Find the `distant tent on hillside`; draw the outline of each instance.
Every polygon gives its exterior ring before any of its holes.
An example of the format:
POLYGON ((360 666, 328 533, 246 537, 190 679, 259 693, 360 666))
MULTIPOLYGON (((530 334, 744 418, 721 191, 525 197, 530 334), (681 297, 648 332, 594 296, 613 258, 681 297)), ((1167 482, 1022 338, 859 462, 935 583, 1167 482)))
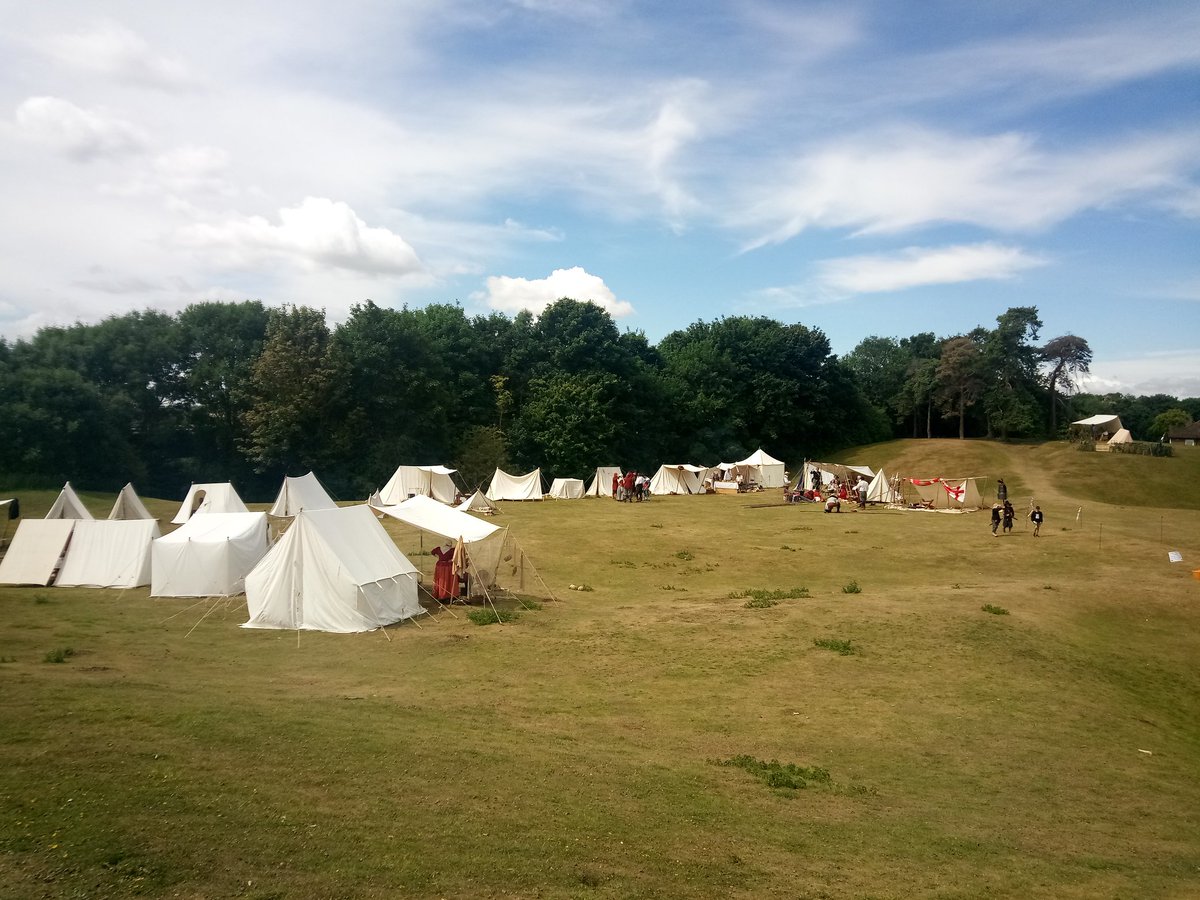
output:
POLYGON ((315 630, 338 633, 365 632, 425 613, 417 598, 418 569, 402 554, 367 506, 298 510, 289 529, 244 579, 249 619, 242 627, 315 630))
POLYGON ((44 518, 48 520, 60 519, 89 520, 95 519, 86 508, 71 486, 67 481, 44 518))
POLYGON ((452 476, 457 470, 438 465, 423 466, 401 465, 395 471, 389 480, 380 491, 380 501, 385 505, 395 505, 413 496, 425 496, 450 505, 455 501, 458 491, 452 476))
POLYGON ((482 491, 476 490, 472 495, 464 500, 455 508, 459 511, 466 512, 472 512, 483 515, 491 515, 496 514, 499 510, 497 506, 490 500, 486 496, 482 491))
POLYGON ((0 562, 0 584, 47 586, 52 579, 78 520, 74 519, 22 519, 4 557, 0 562))
POLYGON ((81 586, 107 588, 128 588, 151 584, 151 553, 153 541, 161 535, 155 519, 119 520, 80 521, 76 524, 60 570, 55 580, 55 586, 81 586))
POLYGON ((213 512, 193 516, 181 527, 153 542, 151 597, 168 597, 230 596, 243 592, 245 578, 268 550, 267 515, 262 512, 213 512))
POLYGON ((127 483, 118 495, 108 516, 108 520, 142 520, 155 518, 147 509, 134 489, 131 483, 127 483))
POLYGON ((582 499, 585 494, 584 480, 572 478, 555 478, 551 484, 548 494, 552 499, 582 499))
POLYGON ((1100 414, 1072 422, 1069 429, 1072 434, 1077 437, 1091 438, 1095 443, 1095 449, 1099 451, 1109 451, 1109 445, 1132 442, 1132 434, 1123 426, 1119 416, 1112 414, 1100 414))
POLYGON ((614 473, 618 478, 623 476, 622 470, 616 466, 602 466, 596 468, 591 480, 585 490, 585 496, 612 496, 612 481, 614 473))
POLYGON ((193 484, 190 489, 172 523, 179 525, 186 524, 194 514, 239 513, 249 512, 231 483, 218 483, 193 484))
POLYGON ((327 509, 336 507, 336 503, 325 490, 314 473, 310 471, 305 475, 297 477, 285 477, 282 485, 269 514, 276 517, 293 517, 302 510, 327 509))
POLYGON ((523 501, 528 500, 543 500, 543 493, 540 467, 522 476, 514 476, 497 468, 486 493, 487 498, 492 501, 507 500, 523 501))

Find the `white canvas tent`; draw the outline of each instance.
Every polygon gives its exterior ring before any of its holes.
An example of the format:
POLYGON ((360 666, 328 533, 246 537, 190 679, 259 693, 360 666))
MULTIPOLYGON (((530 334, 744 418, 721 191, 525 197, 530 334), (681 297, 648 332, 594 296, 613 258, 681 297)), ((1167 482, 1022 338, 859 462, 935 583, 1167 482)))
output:
POLYGON ((416 496, 396 505, 378 508, 380 512, 416 528, 452 542, 463 541, 466 546, 472 574, 487 587, 494 583, 507 530, 422 496, 416 496))
POLYGON ((597 467, 591 481, 585 489, 585 496, 612 496, 612 481, 614 473, 619 478, 623 476, 622 470, 614 465, 597 467))
POLYGON ((785 463, 771 456, 760 448, 746 458, 731 465, 741 471, 747 482, 753 482, 764 488, 784 487, 786 480, 785 463))
POLYGON ((134 489, 131 483, 127 483, 118 495, 108 516, 108 520, 153 520, 154 518, 147 509, 134 489))
POLYGON ((583 480, 571 478, 556 478, 552 481, 548 495, 553 499, 583 499, 585 488, 583 480))
POLYGON ((894 504, 901 503, 902 499, 900 494, 889 480, 884 471, 881 468, 870 482, 867 493, 867 503, 873 503, 894 504))
POLYGON ((20 523, 5 556, 0 562, 0 584, 47 586, 53 576, 78 520, 74 519, 24 519, 20 523))
POLYGON ((337 507, 335 503, 318 480, 312 471, 300 477, 285 477, 280 490, 269 513, 272 517, 292 517, 303 510, 327 509, 337 507))
POLYGON ((240 593, 244 588, 244 579, 268 550, 267 518, 264 512, 214 513, 195 516, 175 531, 153 542, 151 596, 177 597, 228 596, 240 593))
POLYGON ((507 500, 523 501, 528 500, 543 500, 541 472, 540 468, 521 476, 514 476, 497 468, 486 493, 487 498, 492 501, 507 500))
POLYGON ((801 475, 797 478, 796 487, 801 490, 808 490, 814 487, 813 475, 814 471, 820 475, 820 486, 827 486, 837 478, 843 483, 856 484, 859 474, 870 482, 876 475, 870 467, 811 461, 806 461, 801 468, 801 475))
POLYGON ((916 491, 927 508, 958 510, 982 508, 983 502, 975 477, 961 478, 938 478, 929 479, 910 478, 908 481, 916 491))
POLYGON ((84 505, 71 486, 67 481, 44 518, 48 520, 62 519, 85 520, 90 520, 94 518, 84 505))
POLYGON ((291 526, 244 580, 250 618, 242 627, 253 628, 314 630, 339 633, 368 631, 424 613, 417 600, 418 569, 402 554, 367 506, 300 510, 291 526))
POLYGON ((194 514, 241 513, 249 512, 231 483, 219 483, 193 484, 190 489, 172 523, 179 525, 186 523, 194 514))
POLYGON ((424 496, 449 504, 454 503, 458 492, 452 476, 457 470, 438 465, 424 466, 400 465, 380 492, 380 501, 385 505, 395 505, 413 496, 424 496))
POLYGON ((650 490, 653 495, 682 494, 696 494, 701 492, 702 488, 703 477, 708 473, 709 469, 688 464, 679 464, 669 465, 665 464, 660 466, 650 482, 650 490))
POLYGON ((110 588, 128 588, 151 584, 151 551, 153 541, 161 535, 157 523, 154 519, 81 521, 76 524, 61 567, 55 582, 55 586, 80 586, 110 588))
POLYGON ((497 506, 491 501, 486 496, 482 491, 476 490, 471 496, 462 501, 455 509, 462 512, 472 512, 484 515, 493 515, 499 511, 497 506))

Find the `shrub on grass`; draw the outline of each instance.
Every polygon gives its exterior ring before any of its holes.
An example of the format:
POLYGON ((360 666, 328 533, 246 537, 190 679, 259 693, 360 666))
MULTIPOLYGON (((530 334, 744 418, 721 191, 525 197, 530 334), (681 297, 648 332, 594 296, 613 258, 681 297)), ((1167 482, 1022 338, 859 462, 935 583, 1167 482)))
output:
POLYGON ((820 767, 805 767, 790 763, 784 764, 774 760, 768 762, 743 754, 717 761, 718 765, 742 769, 768 786, 776 789, 795 790, 805 789, 811 785, 830 786, 833 781, 828 770, 820 767))
POLYGON ((842 587, 842 592, 846 594, 856 594, 861 593, 861 588, 856 581, 852 581, 842 587))
POLYGON ((694 555, 692 554, 690 550, 684 549, 674 553, 676 558, 685 561, 690 561, 695 559, 694 555))
POLYGON ((855 654, 857 651, 850 640, 831 638, 819 638, 814 640, 814 645, 818 647, 836 652, 843 656, 855 654))
POLYGON ((810 594, 806 587, 795 587, 788 589, 769 590, 761 589, 750 589, 738 591, 734 591, 729 594, 729 599, 744 599, 778 601, 788 599, 809 598, 810 594))
POLYGON ((511 622, 518 618, 518 614, 514 611, 496 610, 490 607, 468 610, 467 618, 475 624, 481 626, 499 623, 511 622))
POLYGON ((1008 615, 1009 611, 1005 608, 988 603, 982 606, 983 611, 996 615, 1008 615))
POLYGON ((46 663, 63 663, 69 658, 73 656, 75 652, 71 647, 57 648, 46 653, 44 659, 46 663))

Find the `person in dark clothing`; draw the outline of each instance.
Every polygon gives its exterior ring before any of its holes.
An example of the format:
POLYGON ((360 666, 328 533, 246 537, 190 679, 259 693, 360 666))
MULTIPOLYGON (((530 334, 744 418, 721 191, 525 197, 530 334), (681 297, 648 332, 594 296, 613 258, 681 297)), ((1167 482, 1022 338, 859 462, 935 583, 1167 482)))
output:
POLYGON ((998 503, 993 505, 991 512, 991 531, 993 536, 997 536, 998 529, 1001 523, 1001 508, 998 503))
POLYGON ((1002 478, 997 480, 997 500, 1002 503, 1006 501, 1008 497, 1007 488, 1005 481, 1002 478))
POLYGON ((1006 534, 1012 531, 1015 517, 1015 510, 1010 501, 1005 500, 1002 513, 1003 519, 1003 530, 1006 534))
POLYGON ((1044 515, 1039 506, 1035 506, 1034 510, 1030 514, 1030 520, 1034 523, 1033 536, 1040 536, 1040 529, 1044 519, 1044 515))

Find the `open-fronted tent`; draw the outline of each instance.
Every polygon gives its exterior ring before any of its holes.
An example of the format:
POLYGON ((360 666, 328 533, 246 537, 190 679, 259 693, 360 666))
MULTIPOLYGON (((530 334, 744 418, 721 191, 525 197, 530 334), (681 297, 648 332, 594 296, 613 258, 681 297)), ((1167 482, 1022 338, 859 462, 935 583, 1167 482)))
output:
POLYGON ((313 510, 335 508, 336 504, 326 491, 312 471, 304 475, 297 477, 285 477, 280 490, 268 514, 277 517, 293 517, 303 510, 309 511, 313 510))
POLYGON ((464 541, 467 550, 471 573, 479 585, 486 588, 494 583, 508 530, 422 496, 416 496, 396 505, 380 507, 379 511, 397 520, 450 542, 464 541))
POLYGON ((56 586, 80 586, 110 588, 128 588, 151 584, 151 555, 153 541, 161 535, 157 523, 154 519, 133 519, 125 520, 77 521, 61 567, 55 581, 56 586))
POLYGON ((94 520, 93 515, 89 512, 73 489, 69 482, 66 482, 56 499, 48 511, 44 518, 48 520, 68 519, 75 520, 94 520))
POLYGON ((243 592, 245 578, 268 550, 267 515, 263 512, 213 513, 195 516, 175 531, 155 540, 152 547, 151 596, 174 597, 230 596, 243 592))
POLYGON ((591 480, 585 490, 585 495, 589 497, 596 496, 612 496, 612 482, 614 474, 619 478, 623 476, 622 468, 615 466, 602 466, 596 468, 591 480))
POLYGON ((455 508, 460 511, 465 512, 471 512, 483 515, 493 515, 500 511, 497 506, 490 500, 486 496, 481 490, 476 490, 471 496, 465 499, 455 508))
POLYGON ((582 499, 585 494, 585 486, 582 479, 568 478, 554 478, 551 484, 548 494, 552 499, 582 499))
POLYGON ((908 478, 906 482, 913 487, 921 499, 921 503, 927 508, 943 510, 967 510, 983 508, 984 503, 977 483, 978 477, 955 478, 938 477, 929 479, 908 478))
POLYGON ((314 630, 343 633, 370 631, 423 613, 417 594, 418 569, 402 554, 367 506, 299 510, 287 531, 244 579, 249 618, 243 627, 253 628, 314 630))
POLYGON ((543 493, 541 473, 540 467, 524 475, 514 476, 497 468, 493 476, 486 495, 491 501, 510 500, 520 501, 529 500, 543 500, 543 493))
POLYGON ((650 490, 653 495, 686 494, 696 494, 702 491, 703 478, 709 470, 708 468, 686 464, 665 464, 660 466, 650 482, 650 490))
POLYGON ((744 459, 732 464, 734 468, 742 473, 745 480, 749 483, 754 483, 764 488, 783 487, 787 482, 785 467, 783 462, 771 456, 760 448, 744 459))
POLYGON ((156 519, 147 509, 134 489, 131 483, 127 483, 118 495, 107 518, 111 520, 151 520, 156 519))
POLYGON ((895 486, 888 478, 883 469, 879 469, 869 484, 867 494, 867 503, 897 504, 902 502, 902 496, 895 486))
POLYGON ((438 465, 422 466, 400 465, 380 492, 380 501, 385 505, 395 505, 413 496, 426 496, 441 502, 451 504, 455 501, 458 491, 452 477, 457 470, 438 465))
POLYGON ((230 482, 219 483, 193 484, 190 489, 172 523, 181 525, 189 521, 192 516, 198 514, 245 513, 249 511, 230 482))
POLYGON ((0 584, 45 586, 49 584, 79 519, 22 519, 4 557, 0 562, 0 584))
POLYGON ((836 479, 845 484, 855 484, 860 475, 870 482, 874 477, 875 473, 870 467, 835 463, 819 462, 806 460, 801 468, 801 473, 795 483, 797 488, 803 490, 813 489, 815 482, 813 477, 814 473, 820 476, 819 487, 827 486, 836 479))

